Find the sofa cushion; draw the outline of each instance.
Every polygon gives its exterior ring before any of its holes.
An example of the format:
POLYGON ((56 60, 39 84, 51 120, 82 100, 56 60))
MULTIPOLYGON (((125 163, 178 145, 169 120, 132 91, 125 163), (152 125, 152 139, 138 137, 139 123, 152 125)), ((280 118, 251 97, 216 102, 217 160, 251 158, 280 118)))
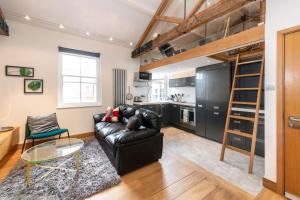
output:
POLYGON ((134 142, 145 139, 152 136, 156 135, 157 133, 154 129, 144 128, 137 131, 125 130, 121 130, 112 134, 108 135, 105 139, 112 147, 115 147, 119 144, 125 144, 129 143, 134 142))
POLYGON ((119 121, 123 123, 127 124, 128 119, 133 116, 134 116, 137 109, 137 107, 133 106, 124 105, 120 105, 119 108, 119 121))
POLYGON ((125 129, 125 125, 121 123, 118 122, 118 123, 101 122, 100 122, 95 125, 95 126, 97 133, 98 134, 102 137, 105 137, 111 134, 119 131, 125 129))
POLYGON ((142 124, 142 116, 140 115, 137 115, 130 117, 127 124, 126 128, 130 130, 138 130, 139 128, 142 124))
POLYGON ((142 125, 147 128, 151 129, 155 129, 158 133, 160 131, 161 125, 161 119, 158 115, 158 114, 152 111, 144 109, 137 109, 135 115, 141 115, 142 117, 142 125))

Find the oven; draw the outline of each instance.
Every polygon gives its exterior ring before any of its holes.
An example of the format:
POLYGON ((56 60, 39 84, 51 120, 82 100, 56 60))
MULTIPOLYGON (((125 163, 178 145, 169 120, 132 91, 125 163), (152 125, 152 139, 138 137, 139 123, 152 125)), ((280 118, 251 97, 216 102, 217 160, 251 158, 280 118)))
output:
POLYGON ((195 108, 193 107, 180 106, 180 122, 182 125, 186 125, 188 127, 192 126, 193 127, 197 126, 196 125, 196 117, 195 108))

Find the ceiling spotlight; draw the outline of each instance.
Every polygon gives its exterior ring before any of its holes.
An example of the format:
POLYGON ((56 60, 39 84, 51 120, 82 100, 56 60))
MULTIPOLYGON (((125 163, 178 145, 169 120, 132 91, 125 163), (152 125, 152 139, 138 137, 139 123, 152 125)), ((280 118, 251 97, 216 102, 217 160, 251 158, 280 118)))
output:
POLYGON ((152 36, 155 38, 159 35, 156 33, 152 36))
POLYGON ((111 37, 108 39, 111 41, 113 41, 113 38, 111 37))
POLYGON ((65 28, 64 25, 60 24, 59 27, 60 29, 64 29, 65 28))
POLYGON ((31 19, 27 14, 24 18, 27 20, 31 20, 31 19))
POLYGON ((130 42, 129 45, 132 46, 133 46, 133 42, 130 42))
POLYGON ((85 33, 87 34, 85 35, 90 36, 90 33, 88 32, 85 33))

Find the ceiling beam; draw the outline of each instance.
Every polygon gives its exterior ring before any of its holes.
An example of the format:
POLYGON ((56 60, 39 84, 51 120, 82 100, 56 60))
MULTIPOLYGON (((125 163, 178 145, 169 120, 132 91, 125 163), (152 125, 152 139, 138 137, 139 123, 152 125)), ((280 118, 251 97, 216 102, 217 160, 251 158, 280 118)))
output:
POLYGON ((197 57, 214 55, 222 52, 247 46, 253 44, 259 43, 264 41, 264 25, 258 26, 242 32, 215 41, 186 51, 176 55, 160 60, 154 62, 146 65, 140 66, 140 71, 146 71, 161 67, 167 65, 179 62, 197 57))
POLYGON ((191 11, 187 17, 187 19, 188 19, 195 15, 205 2, 205 0, 198 0, 196 4, 191 11))
POLYGON ((153 49, 167 43, 176 38, 186 33, 191 31, 199 26, 225 15, 239 8, 252 1, 254 0, 220 0, 220 1, 216 3, 204 10, 191 17, 191 18, 186 20, 172 29, 161 35, 153 40, 153 42, 152 49, 153 49))
POLYGON ((184 20, 179 18, 166 16, 157 16, 156 19, 157 20, 171 23, 178 24, 182 23, 184 20))
POLYGON ((142 45, 149 33, 152 29, 157 21, 156 18, 156 17, 161 15, 165 10, 166 9, 168 4, 171 1, 169 0, 161 0, 161 2, 159 6, 151 20, 146 29, 139 40, 135 47, 136 48, 140 47, 142 45))

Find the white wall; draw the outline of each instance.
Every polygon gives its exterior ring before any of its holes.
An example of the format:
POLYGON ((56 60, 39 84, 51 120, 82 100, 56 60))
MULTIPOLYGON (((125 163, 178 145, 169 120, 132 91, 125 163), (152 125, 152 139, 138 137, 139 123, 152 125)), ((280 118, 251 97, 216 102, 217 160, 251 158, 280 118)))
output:
POLYGON ((276 150, 277 152, 276 139, 276 93, 275 89, 276 83, 276 77, 277 41, 277 32, 284 29, 298 25, 300 25, 300 14, 299 10, 300 6, 300 0, 267 0, 266 9, 266 31, 265 35, 266 39, 265 45, 266 45, 265 59, 266 57, 265 80, 266 87, 265 98, 265 164, 265 178, 276 182, 276 150))
POLYGON ((62 33, 39 28, 11 21, 7 21, 10 27, 11 33, 10 37, 0 36, 0 126, 21 126, 20 134, 21 132, 20 142, 23 142, 24 130, 24 124, 28 115, 40 115, 55 112, 57 113, 60 126, 68 128, 72 134, 84 133, 93 131, 93 114, 103 112, 107 106, 112 105, 112 68, 123 68, 128 70, 128 81, 132 86, 132 80, 133 72, 138 70, 138 61, 130 58, 131 49, 107 43, 103 43, 96 41, 62 33), (98 107, 63 109, 57 109, 58 83, 58 45, 65 47, 101 53, 102 83, 102 106, 98 107), (23 78, 17 77, 6 77, 4 72, 5 70, 5 65, 27 66, 35 68, 35 78, 39 78, 44 79, 44 94, 40 95, 31 95, 23 93, 23 78))

